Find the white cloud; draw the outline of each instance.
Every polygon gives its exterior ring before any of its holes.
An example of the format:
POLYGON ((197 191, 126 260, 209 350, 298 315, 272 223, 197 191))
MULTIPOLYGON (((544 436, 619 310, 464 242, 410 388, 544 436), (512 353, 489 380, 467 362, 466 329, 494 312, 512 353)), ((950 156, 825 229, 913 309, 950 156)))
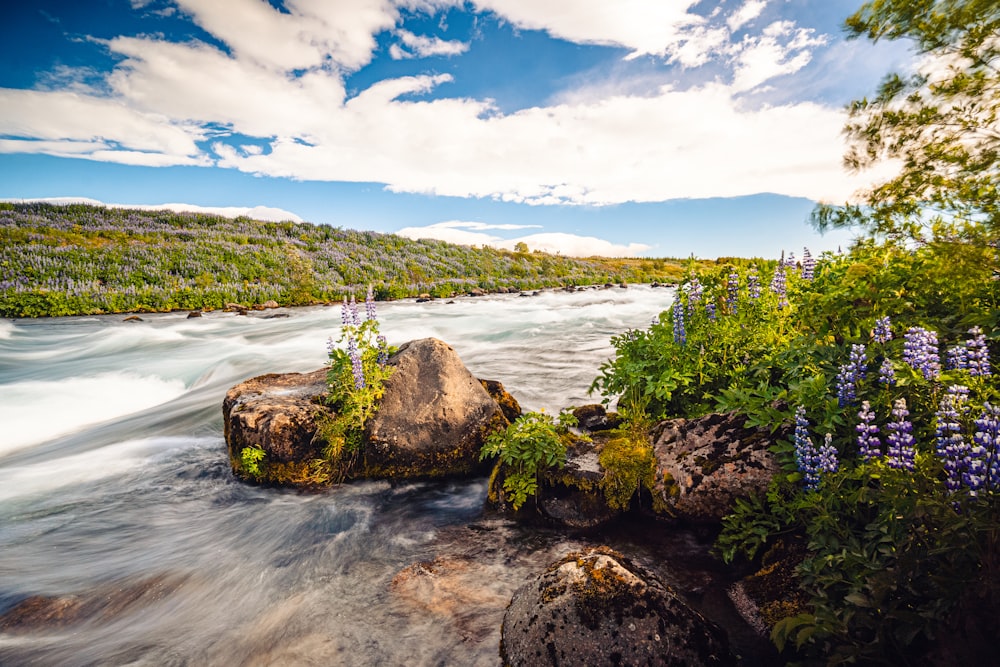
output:
POLYGON ((409 50, 403 49, 397 43, 390 46, 390 55, 393 59, 422 58, 436 56, 445 56, 449 57, 459 55, 469 50, 469 44, 461 41, 448 41, 435 37, 418 36, 409 31, 400 29, 395 32, 403 43, 409 50))
POLYGON ((627 245, 616 244, 606 240, 590 236, 582 236, 565 233, 539 233, 511 238, 504 238, 486 233, 482 230, 499 229, 510 230, 537 226, 527 225, 494 224, 466 221, 449 221, 421 227, 406 227, 394 233, 412 239, 434 239, 463 245, 478 246, 484 245, 512 250, 520 243, 525 243, 530 250, 537 250, 548 253, 574 257, 600 256, 605 257, 632 257, 650 249, 650 246, 638 243, 631 243, 627 245))
POLYGON ((245 207, 216 207, 204 206, 182 203, 169 203, 157 205, 143 205, 106 203, 95 199, 80 197, 56 197, 52 198, 17 199, 9 198, 0 200, 10 202, 39 202, 57 205, 84 204, 109 208, 122 208, 144 210, 169 210, 179 212, 190 212, 214 215, 230 218, 245 216, 256 220, 280 222, 286 221, 303 222, 299 216, 283 209, 263 206, 245 207))
POLYGON ((766 6, 766 0, 747 0, 738 10, 730 15, 727 19, 727 25, 731 31, 736 31, 758 17, 766 6))
MULTIPOLYGON (((310 180, 384 183, 389 190, 544 204, 607 204, 687 198, 728 197, 764 192, 840 201, 864 183, 841 169, 843 111, 810 103, 749 107, 739 95, 802 67, 822 38, 786 22, 774 23, 733 47, 728 28, 688 12, 696 1, 625 0, 617 4, 588 0, 482 0, 476 6, 496 12, 522 28, 538 29, 575 42, 621 45, 635 54, 658 54, 693 68, 713 57, 733 59, 733 85, 717 81, 682 91, 665 86, 636 95, 610 89, 584 96, 562 95, 562 102, 503 114, 487 100, 440 98, 442 85, 452 81, 450 74, 381 80, 348 99, 341 70, 366 63, 375 47, 374 34, 395 28, 399 9, 388 0, 286 0, 284 14, 261 0, 176 0, 196 22, 228 45, 231 53, 201 42, 174 43, 151 37, 118 37, 104 43, 120 61, 106 81, 110 94, 0 90, 0 150, 71 155, 136 164, 215 164, 256 174, 310 180), (237 149, 224 140, 231 133, 255 138, 237 149)), ((468 46, 419 36, 400 29, 396 33, 412 54, 468 46)), ((452 0, 407 0, 406 6, 416 9, 455 4, 452 0)), ((749 0, 736 13, 744 23, 760 6, 749 0)))

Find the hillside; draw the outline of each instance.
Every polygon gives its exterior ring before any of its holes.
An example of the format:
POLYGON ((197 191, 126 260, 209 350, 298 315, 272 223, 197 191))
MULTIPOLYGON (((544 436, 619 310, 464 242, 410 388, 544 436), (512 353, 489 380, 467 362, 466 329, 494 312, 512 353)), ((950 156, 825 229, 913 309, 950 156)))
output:
POLYGON ((33 203, 0 205, 0 316, 20 317, 222 308, 229 302, 250 306, 272 300, 282 305, 302 305, 340 300, 347 294, 363 294, 370 284, 380 300, 428 294, 446 296, 478 288, 488 291, 613 282, 675 281, 682 273, 680 261, 659 259, 578 259, 539 253, 468 247, 430 240, 415 241, 394 235, 291 222, 264 222, 243 218, 230 219, 212 215, 33 203))

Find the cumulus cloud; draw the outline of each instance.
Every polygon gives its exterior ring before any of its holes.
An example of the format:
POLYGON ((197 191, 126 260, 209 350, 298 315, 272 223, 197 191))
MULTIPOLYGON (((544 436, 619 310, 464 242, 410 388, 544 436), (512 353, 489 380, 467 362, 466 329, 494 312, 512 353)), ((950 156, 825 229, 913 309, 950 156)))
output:
POLYGON ((447 221, 420 227, 406 227, 394 233, 412 239, 432 239, 470 246, 487 246, 512 250, 520 243, 525 243, 530 250, 575 257, 633 257, 649 250, 650 246, 641 243, 617 244, 600 238, 563 233, 538 233, 510 238, 505 238, 488 233, 491 229, 513 230, 539 226, 533 225, 493 224, 470 221, 447 221))
POLYGON ((175 0, 179 7, 229 49, 195 41, 176 43, 161 37, 119 37, 103 42, 119 62, 105 80, 107 93, 0 89, 0 150, 51 154, 146 165, 213 164, 256 174, 310 180, 384 183, 391 191, 488 198, 534 204, 608 204, 768 193, 841 201, 865 182, 841 170, 843 111, 811 103, 750 107, 740 95, 803 67, 823 38, 781 21, 731 44, 731 30, 752 24, 764 8, 762 0, 748 0, 732 14, 709 19, 690 12, 697 1, 624 0, 616 4, 593 0, 482 0, 473 4, 526 29, 537 29, 574 42, 617 45, 634 55, 656 55, 692 68, 718 57, 732 64, 732 84, 720 79, 682 91, 663 84, 641 95, 609 90, 598 96, 561 96, 561 102, 502 113, 489 100, 442 97, 450 73, 380 80, 352 96, 345 91, 344 72, 368 63, 376 46, 375 35, 392 31, 399 40, 396 56, 459 54, 468 44, 426 37, 398 28, 400 6, 428 11, 462 4, 451 0, 286 0, 283 12, 260 0, 175 0), (254 143, 225 141, 228 135, 252 136, 254 143))

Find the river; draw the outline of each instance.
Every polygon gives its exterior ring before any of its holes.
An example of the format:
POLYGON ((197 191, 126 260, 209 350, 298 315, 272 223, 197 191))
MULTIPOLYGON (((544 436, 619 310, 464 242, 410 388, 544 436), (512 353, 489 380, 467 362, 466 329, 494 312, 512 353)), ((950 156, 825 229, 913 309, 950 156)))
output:
MULTIPOLYGON (((184 313, 146 315, 133 323, 116 316, 0 321, 0 615, 18 605, 37 604, 42 621, 0 629, 0 665, 498 665, 499 624, 510 595, 525 581, 571 549, 604 542, 628 550, 689 595, 702 611, 742 634, 724 593, 722 568, 705 554, 710 537, 648 525, 580 536, 518 524, 483 512, 486 480, 430 483, 360 482, 314 493, 259 488, 237 482, 230 473, 222 431, 221 406, 225 391, 242 380, 267 372, 312 371, 324 365, 327 338, 338 335, 340 308, 312 307, 238 315, 220 312, 189 320, 184 313)), ((379 325, 392 344, 434 335, 452 345, 476 377, 500 380, 527 410, 551 410, 600 400, 586 392, 600 364, 612 354, 611 335, 646 325, 672 302, 671 290, 636 285, 628 288, 460 298, 419 304, 411 300, 378 304, 379 325)))

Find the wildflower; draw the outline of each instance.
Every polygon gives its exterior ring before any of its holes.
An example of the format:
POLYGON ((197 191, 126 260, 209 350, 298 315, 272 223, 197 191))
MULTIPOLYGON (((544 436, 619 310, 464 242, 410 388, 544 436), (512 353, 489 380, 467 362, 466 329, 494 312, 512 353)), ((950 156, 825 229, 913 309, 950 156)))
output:
POLYGON ((734 270, 728 274, 727 283, 727 303, 728 309, 731 314, 736 314, 739 288, 739 274, 734 270))
POLYGON ((954 345, 946 348, 945 361, 945 369, 950 370, 964 369, 968 368, 967 349, 964 345, 954 345))
POLYGON ((892 338, 891 324, 889 316, 885 316, 876 320, 874 328, 871 333, 871 336, 874 342, 879 343, 885 343, 891 340, 892 338))
POLYGON ((915 443, 912 434, 912 423, 906 418, 910 415, 904 398, 895 400, 891 414, 894 421, 890 421, 887 425, 888 434, 887 439, 887 465, 892 468, 913 471, 915 452, 914 447, 915 443))
POLYGON ((879 375, 878 382, 886 386, 891 386, 895 385, 896 379, 894 366, 888 358, 884 358, 879 369, 879 375))
POLYGON ((356 389, 362 389, 366 386, 364 373, 361 356, 356 341, 353 337, 348 337, 347 344, 347 353, 352 365, 352 372, 356 389))
POLYGON ((386 366, 389 357, 387 340, 384 335, 378 335, 377 338, 378 347, 377 364, 383 368, 386 366))
POLYGON ((356 303, 355 298, 352 294, 348 306, 350 322, 351 326, 360 326, 361 322, 356 303))
POLYGON ((818 470, 831 473, 836 472, 839 466, 836 449, 832 443, 832 433, 827 433, 824 438, 824 444, 820 446, 817 459, 817 464, 818 470))
POLYGON ((808 248, 803 248, 803 254, 801 272, 801 278, 809 281, 813 280, 816 261, 812 256, 808 248))
POLYGON ((688 315, 693 316, 697 304, 701 301, 703 294, 703 287, 698 278, 694 278, 687 284, 688 296, 688 315))
POLYGON ((992 375, 991 370, 987 345, 986 344, 985 336, 980 328, 977 325, 967 332, 973 337, 966 342, 968 368, 970 375, 983 377, 992 375))
POLYGON ((841 407, 851 404, 856 397, 856 384, 866 376, 866 347, 862 344, 853 344, 851 350, 849 362, 840 367, 837 378, 837 384, 838 402, 841 407))
POLYGON ((686 342, 686 335, 684 317, 684 307, 679 297, 674 302, 672 312, 674 340, 675 343, 682 345, 686 342))
POLYGON ((350 307, 348 302, 348 298, 344 295, 343 302, 341 307, 342 327, 345 328, 351 326, 351 314, 350 307))
POLYGON ((971 449, 962 436, 960 420, 968 397, 968 388, 961 385, 951 385, 942 397, 936 415, 936 453, 942 460, 947 476, 945 483, 949 492, 954 492, 959 489, 968 466, 968 460, 971 449))
POLYGON ((705 305, 706 314, 709 320, 713 322, 716 321, 716 303, 708 301, 705 305))
POLYGON ((817 488, 819 483, 819 476, 817 468, 818 454, 808 432, 808 422, 805 416, 805 406, 800 406, 796 409, 795 418, 795 426, 793 438, 795 460, 799 471, 803 473, 804 484, 807 490, 813 490, 817 488))
POLYGON ((770 290, 778 297, 778 309, 788 307, 786 280, 785 270, 784 266, 779 265, 774 272, 770 286, 770 290))
POLYGON ((365 305, 366 311, 366 319, 369 321, 373 321, 377 319, 375 301, 373 290, 371 286, 369 286, 366 293, 365 305))
POLYGON ((914 369, 921 372, 925 379, 936 379, 940 373, 940 367, 939 356, 937 347, 938 341, 936 333, 919 327, 910 327, 904 336, 904 346, 903 359, 914 369))
POLYGON ((761 286, 758 272, 756 267, 752 266, 748 273, 748 295, 750 299, 755 300, 759 299, 761 296, 761 286))
POLYGON ((881 442, 877 435, 879 429, 877 425, 873 423, 875 415, 871 409, 869 401, 863 401, 861 410, 858 414, 860 421, 856 428, 858 434, 857 441, 860 455, 866 460, 871 460, 881 456, 881 442))
POLYGON ((967 470, 963 479, 970 490, 971 495, 976 496, 980 490, 985 487, 990 490, 996 490, 1000 484, 1000 465, 997 448, 1000 443, 1000 407, 994 406, 987 402, 983 406, 983 411, 978 419, 974 421, 975 429, 972 446, 969 453, 967 470))

